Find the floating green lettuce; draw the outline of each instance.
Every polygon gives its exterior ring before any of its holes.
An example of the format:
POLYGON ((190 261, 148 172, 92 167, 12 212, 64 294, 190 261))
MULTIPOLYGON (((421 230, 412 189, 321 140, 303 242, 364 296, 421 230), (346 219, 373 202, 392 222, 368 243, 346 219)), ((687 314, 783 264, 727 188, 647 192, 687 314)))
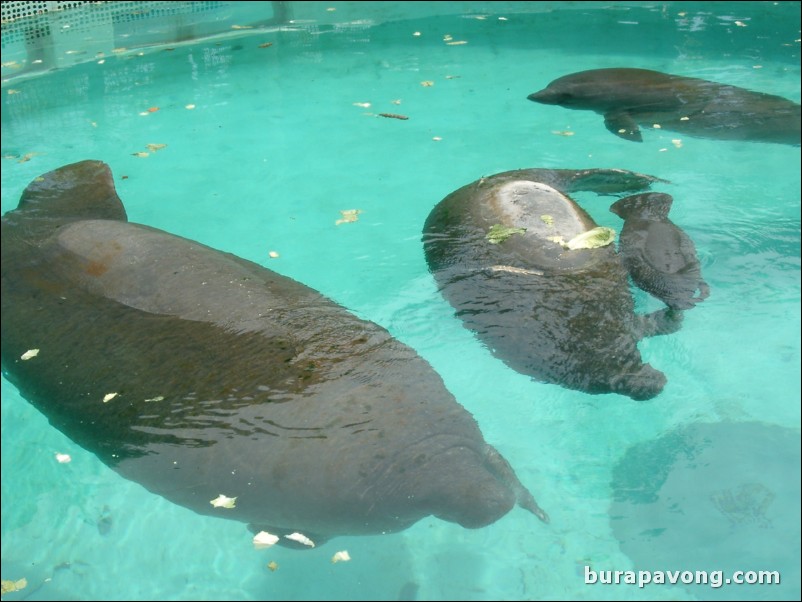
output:
POLYGON ((596 227, 586 232, 579 234, 567 242, 564 246, 571 250, 582 249, 589 249, 602 247, 610 244, 614 242, 616 233, 613 229, 605 227, 596 227))
POLYGON ((522 234, 526 232, 526 228, 521 228, 507 227, 500 224, 495 224, 490 229, 485 238, 492 244, 499 244, 515 234, 522 234))

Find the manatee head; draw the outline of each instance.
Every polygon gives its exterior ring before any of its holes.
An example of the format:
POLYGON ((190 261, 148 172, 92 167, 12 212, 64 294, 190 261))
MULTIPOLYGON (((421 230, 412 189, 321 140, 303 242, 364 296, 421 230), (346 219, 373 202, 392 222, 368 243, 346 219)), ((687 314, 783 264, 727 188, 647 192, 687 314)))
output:
POLYGON ((672 205, 673 198, 670 194, 651 192, 628 196, 619 200, 611 205, 610 211, 624 219, 634 218, 656 220, 663 220, 667 218, 672 205))

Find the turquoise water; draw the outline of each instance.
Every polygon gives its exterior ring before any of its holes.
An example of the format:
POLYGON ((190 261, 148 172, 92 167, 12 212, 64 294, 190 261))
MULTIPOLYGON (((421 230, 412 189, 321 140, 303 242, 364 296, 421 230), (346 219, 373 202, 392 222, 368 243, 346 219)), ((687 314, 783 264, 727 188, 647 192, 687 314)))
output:
MULTIPOLYGON (((799 3, 680 3, 604 8, 565 8, 537 14, 490 12, 332 26, 300 25, 279 31, 243 31, 234 37, 124 53, 35 77, 4 82, 2 98, 2 212, 13 209, 30 180, 58 166, 87 158, 108 162, 129 218, 253 260, 319 290, 361 317, 375 321, 427 359, 552 517, 550 526, 517 509, 493 525, 473 532, 431 517, 396 535, 337 539, 312 551, 254 550, 244 524, 195 515, 121 478, 52 427, 6 380, 2 380, 2 579, 27 579, 28 587, 4 599, 614 599, 799 598, 800 254, 800 148, 781 145, 710 140, 650 129, 638 145, 610 135, 597 114, 533 104, 525 97, 563 74, 593 68, 629 66, 699 77, 800 100, 799 3), (644 359, 667 375, 668 385, 656 399, 646 403, 615 395, 594 396, 535 382, 509 369, 464 328, 438 292, 424 260, 419 233, 431 208, 451 191, 484 175, 525 167, 616 167, 655 175, 670 181, 655 188, 675 196, 671 219, 694 239, 712 296, 687 314, 681 332, 641 342, 644 359), (585 585, 584 570, 658 569, 649 560, 649 545, 667 569, 781 570, 781 586, 712 587, 585 585), (641 546, 622 541, 615 512, 624 487, 638 487, 652 501, 661 487, 681 520, 663 524, 657 510, 635 525, 641 546), (687 428, 712 424, 744 436, 745 446, 716 448, 717 437, 692 442, 687 428), (336 225, 341 210, 360 209, 357 222, 336 225), (332 565, 330 557, 347 548, 353 561, 332 565), (707 445, 706 455, 682 454, 692 445, 707 445), (404 114, 409 120, 376 117, 378 113, 404 114), (56 452, 72 456, 69 464, 55 462, 56 452), (723 480, 708 490, 711 470, 723 480), (774 441, 779 452, 759 453, 774 441), (692 458, 705 457, 703 471, 692 458)), ((601 225, 620 229, 621 221, 607 210, 613 199, 584 193, 574 196, 601 225)), ((661 303, 634 290, 639 311, 658 309, 661 303)))

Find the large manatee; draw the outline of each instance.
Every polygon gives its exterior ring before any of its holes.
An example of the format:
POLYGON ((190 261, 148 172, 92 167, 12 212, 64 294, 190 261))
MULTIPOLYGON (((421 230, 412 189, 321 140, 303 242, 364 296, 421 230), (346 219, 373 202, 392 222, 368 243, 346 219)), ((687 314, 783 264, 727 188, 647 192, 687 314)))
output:
POLYGON ((516 370, 540 380, 591 393, 620 393, 642 401, 658 395, 666 382, 665 375, 642 361, 637 343, 644 336, 675 331, 682 315, 666 310, 647 316, 636 316, 625 268, 612 243, 587 249, 581 242, 598 231, 595 221, 562 191, 589 190, 605 193, 634 191, 648 187, 656 178, 626 171, 606 169, 574 170, 523 169, 483 178, 451 193, 434 208, 426 220, 423 237, 426 258, 443 294, 457 310, 457 315, 502 360, 516 370))
POLYGON ((4 375, 61 431, 125 477, 174 502, 201 513, 238 520, 282 533, 296 530, 313 537, 399 531, 430 514, 472 528, 492 523, 518 504, 545 520, 546 516, 503 457, 484 440, 473 417, 457 403, 428 363, 377 325, 357 318, 310 288, 243 259, 149 227, 128 222, 105 163, 86 161, 59 168, 33 181, 24 191, 18 208, 2 217, 2 367, 4 375))
POLYGON ((528 99, 539 103, 557 105, 573 109, 592 110, 603 115, 605 125, 610 132, 624 139, 641 142, 643 138, 638 125, 655 126, 691 135, 718 139, 766 142, 800 145, 800 105, 782 97, 700 79, 668 74, 650 70, 630 68, 609 68, 584 71, 567 75, 554 80, 544 89, 529 95, 528 99))

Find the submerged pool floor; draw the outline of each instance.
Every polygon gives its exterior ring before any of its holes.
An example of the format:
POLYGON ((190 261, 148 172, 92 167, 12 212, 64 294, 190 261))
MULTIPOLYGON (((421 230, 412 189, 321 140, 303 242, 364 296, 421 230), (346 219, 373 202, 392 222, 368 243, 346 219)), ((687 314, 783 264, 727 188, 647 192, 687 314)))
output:
MULTIPOLYGON (((14 209, 25 186, 41 173, 78 160, 107 161, 130 219, 239 255, 313 287, 361 317, 378 323, 429 361, 552 518, 546 526, 518 508, 490 527, 472 531, 429 517, 399 535, 338 538, 312 551, 254 550, 244 524, 195 515, 120 477, 55 429, 6 380, 2 381, 2 579, 28 581, 7 600, 120 599, 800 599, 800 148, 785 145, 690 138, 660 129, 647 130, 640 145, 614 137, 595 113, 529 103, 526 96, 568 72, 607 67, 637 67, 697 77, 800 100, 799 10, 754 3, 672 3, 668 5, 551 11, 538 14, 488 13, 321 27, 313 24, 110 56, 33 78, 6 81, 2 91, 2 211, 14 209), (643 359, 666 374, 669 383, 657 398, 641 403, 619 395, 594 396, 534 381, 508 368, 466 330, 438 291, 423 256, 420 233, 428 213, 448 193, 483 176, 523 167, 628 169, 668 180, 654 187, 675 197, 670 218, 693 238, 712 295, 686 315, 680 332, 640 342, 643 359), (586 585, 586 571, 669 570, 780 571, 781 585, 586 585), (349 550, 351 562, 330 562, 337 550, 349 550), (356 220, 337 224, 347 210, 359 210, 356 220), (70 454, 71 463, 57 463, 55 454, 70 454)), ((572 195, 600 225, 620 230, 622 221, 607 210, 614 198, 582 193, 572 195)), ((633 289, 638 312, 660 309, 659 301, 633 289)))

